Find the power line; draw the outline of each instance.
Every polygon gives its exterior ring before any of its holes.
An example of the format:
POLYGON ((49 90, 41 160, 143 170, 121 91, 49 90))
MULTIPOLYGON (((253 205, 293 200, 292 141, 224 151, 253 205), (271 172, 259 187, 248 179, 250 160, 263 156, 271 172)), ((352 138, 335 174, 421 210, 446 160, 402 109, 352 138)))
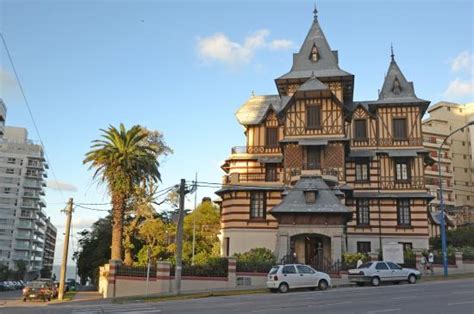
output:
POLYGON ((9 50, 5 39, 2 33, 0 33, 0 36, 2 39, 3 44, 5 48, 11 65, 17 81, 18 85, 32 121, 43 150, 45 156, 57 185, 57 189, 59 190, 61 196, 65 201, 65 198, 62 189, 61 189, 56 176, 50 159, 46 151, 42 138, 40 134, 39 129, 35 120, 28 101, 21 82, 9 50))
POLYGON ((85 206, 79 205, 80 204, 75 204, 75 206, 80 208, 90 210, 102 212, 108 212, 112 210, 110 209, 103 209, 93 208, 85 206))

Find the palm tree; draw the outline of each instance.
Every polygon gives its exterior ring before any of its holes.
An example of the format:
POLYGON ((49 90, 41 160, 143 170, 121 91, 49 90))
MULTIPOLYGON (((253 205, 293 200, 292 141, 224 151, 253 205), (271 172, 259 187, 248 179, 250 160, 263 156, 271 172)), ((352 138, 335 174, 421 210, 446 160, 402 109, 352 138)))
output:
POLYGON ((144 128, 138 125, 126 130, 124 125, 120 124, 119 130, 113 126, 109 126, 107 130, 102 129, 102 139, 92 141, 91 151, 85 154, 84 164, 90 163, 89 169, 95 169, 94 177, 106 184, 112 200, 112 209, 113 223, 111 257, 112 260, 121 260, 123 220, 123 216, 134 187, 141 182, 157 182, 160 178, 160 174, 158 168, 157 152, 155 147, 150 145, 146 145, 144 140, 148 135, 148 131, 144 128))

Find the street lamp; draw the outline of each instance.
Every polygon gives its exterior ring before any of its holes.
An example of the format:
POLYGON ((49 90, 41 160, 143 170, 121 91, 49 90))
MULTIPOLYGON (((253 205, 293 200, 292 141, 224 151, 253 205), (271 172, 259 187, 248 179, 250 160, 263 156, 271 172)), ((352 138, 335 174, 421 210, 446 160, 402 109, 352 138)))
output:
POLYGON ((467 124, 462 127, 457 129, 449 134, 443 141, 441 145, 438 150, 438 175, 439 179, 440 201, 440 207, 441 215, 440 220, 441 236, 442 254, 443 264, 444 276, 448 276, 448 265, 447 256, 446 239, 445 216, 445 212, 443 194, 442 182, 441 169, 441 151, 443 146, 446 142, 448 138, 457 132, 462 130, 466 127, 474 125, 474 120, 467 124))

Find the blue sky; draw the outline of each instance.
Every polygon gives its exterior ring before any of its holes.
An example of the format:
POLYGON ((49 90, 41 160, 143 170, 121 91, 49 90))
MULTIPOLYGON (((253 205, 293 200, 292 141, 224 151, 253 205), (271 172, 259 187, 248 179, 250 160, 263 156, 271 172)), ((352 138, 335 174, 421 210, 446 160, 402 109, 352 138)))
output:
MULTIPOLYGON (((235 120, 234 113, 254 90, 257 95, 277 93, 273 79, 285 73, 291 68, 292 53, 297 52, 312 22, 313 1, 67 1, 12 1, 0 0, 0 30, 6 39, 57 178, 64 185, 63 196, 55 189, 47 188, 47 212, 61 229, 65 217, 59 212, 67 197, 74 197, 77 202, 95 203, 107 201, 106 190, 92 181, 92 174, 81 162, 92 140, 98 137, 99 129, 122 122, 129 126, 137 124, 162 131, 175 153, 161 161, 162 188, 177 184, 180 178, 192 179, 197 170, 200 180, 219 183, 223 174, 218 165, 228 156, 231 147, 245 144, 242 127, 235 120), (77 191, 67 190, 67 184, 76 187, 77 191)), ((355 100, 375 99, 389 64, 391 41, 394 46, 397 61, 408 80, 413 81, 418 97, 436 102, 442 100, 464 102, 473 101, 473 5, 471 1, 318 1, 319 19, 332 49, 339 50, 340 67, 355 75, 355 100)), ((14 78, 4 48, 0 47, 0 95, 8 107, 7 124, 28 127, 31 139, 38 139, 14 78)), ((75 230, 87 226, 102 214, 78 208, 74 215, 75 230)), ((214 196, 212 190, 200 190, 197 197, 214 196)), ((57 257, 61 256, 62 239, 58 239, 57 257)), ((49 179, 54 179, 50 170, 49 179)))

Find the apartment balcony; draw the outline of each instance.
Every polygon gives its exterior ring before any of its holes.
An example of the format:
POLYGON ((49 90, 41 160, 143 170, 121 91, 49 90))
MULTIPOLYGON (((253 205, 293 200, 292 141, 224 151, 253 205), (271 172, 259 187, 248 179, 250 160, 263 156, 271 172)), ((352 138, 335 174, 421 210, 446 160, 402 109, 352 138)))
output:
POLYGON ((231 154, 282 154, 280 146, 236 146, 231 148, 231 154))
POLYGON ((29 240, 31 239, 31 234, 19 233, 18 232, 15 236, 16 239, 20 239, 29 240))
POLYGON ((34 227, 34 225, 31 220, 30 222, 28 219, 28 221, 22 220, 24 221, 20 221, 16 226, 17 228, 22 229, 33 229, 34 227))
POLYGON ((397 180, 392 176, 381 176, 380 179, 380 185, 381 189, 398 190, 426 190, 425 185, 424 177, 420 176, 412 177, 406 180, 397 180))
POLYGON ((292 182, 299 180, 299 177, 302 175, 321 176, 324 180, 333 182, 337 183, 343 174, 338 171, 337 169, 333 168, 322 168, 319 164, 307 163, 309 164, 304 164, 302 168, 295 168, 287 169, 287 174, 292 182))
POLYGON ((29 260, 29 255, 27 254, 23 255, 25 254, 13 254, 12 259, 15 260, 29 260))
MULTIPOLYGON (((439 175, 439 171, 438 171, 437 167, 426 167, 425 170, 425 176, 431 176, 436 177, 439 175)), ((444 170, 441 171, 441 176, 444 177, 453 177, 453 173, 452 172, 448 172, 444 170)))
MULTIPOLYGON (((440 182, 438 177, 430 178, 429 177, 425 177, 425 184, 428 188, 428 186, 432 186, 436 188, 437 189, 439 189, 440 182)), ((453 190, 453 184, 449 181, 442 180, 443 190, 453 190)))
POLYGON ((38 180, 37 181, 31 182, 25 181, 23 185, 28 188, 42 189, 43 185, 43 182, 38 180))

